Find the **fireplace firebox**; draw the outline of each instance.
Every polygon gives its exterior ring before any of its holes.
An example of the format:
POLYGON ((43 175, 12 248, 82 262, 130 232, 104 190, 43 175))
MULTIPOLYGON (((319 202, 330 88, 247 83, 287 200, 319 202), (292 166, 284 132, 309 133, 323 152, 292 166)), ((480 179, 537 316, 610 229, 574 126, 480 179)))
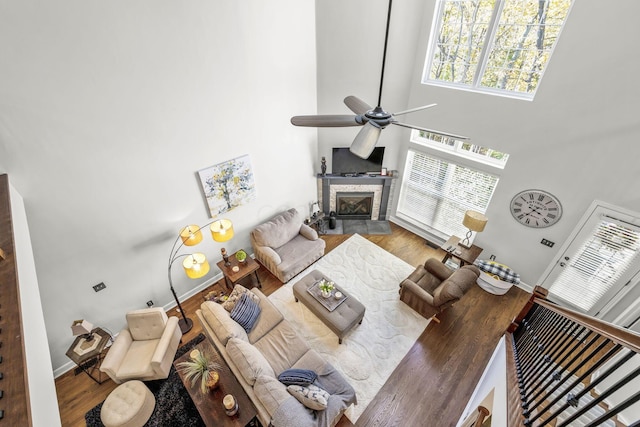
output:
POLYGON ((336 195, 336 213, 338 219, 371 219, 374 195, 374 192, 338 192, 336 195))

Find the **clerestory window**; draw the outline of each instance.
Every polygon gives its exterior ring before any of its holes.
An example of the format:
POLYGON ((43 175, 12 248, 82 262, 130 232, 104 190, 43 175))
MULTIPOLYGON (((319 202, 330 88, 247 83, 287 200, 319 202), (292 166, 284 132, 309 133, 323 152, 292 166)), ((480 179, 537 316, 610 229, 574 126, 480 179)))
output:
POLYGON ((559 37, 572 5, 573 0, 437 0, 422 83, 433 84, 527 99, 533 99, 559 37))

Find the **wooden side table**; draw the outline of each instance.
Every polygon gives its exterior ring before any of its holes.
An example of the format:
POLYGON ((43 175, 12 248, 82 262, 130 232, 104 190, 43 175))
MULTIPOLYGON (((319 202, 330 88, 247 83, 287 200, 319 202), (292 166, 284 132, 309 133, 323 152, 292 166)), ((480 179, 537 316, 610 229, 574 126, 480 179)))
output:
POLYGON ((66 352, 66 356, 70 358, 76 365, 98 384, 102 384, 107 379, 99 369, 106 354, 105 347, 112 338, 110 334, 101 328, 92 329, 93 338, 89 341, 82 335, 76 337, 72 344, 66 352))
POLYGON ((473 264, 474 262, 483 250, 482 248, 475 245, 473 245, 468 249, 458 245, 460 238, 452 235, 441 247, 446 253, 441 263, 446 263, 451 257, 458 259, 461 267, 466 264, 473 264), (447 251, 447 247, 453 247, 453 251, 447 251))
POLYGON ((258 288, 262 287, 257 271, 261 267, 254 259, 249 256, 247 256, 244 262, 238 262, 234 252, 229 258, 230 265, 226 266, 223 260, 217 262, 217 266, 222 272, 224 276, 226 285, 229 289, 233 289, 234 284, 253 273, 257 282, 258 288), (238 267, 236 271, 234 271, 234 267, 238 267))
POLYGON ((319 212, 309 219, 305 219, 305 224, 313 228, 320 234, 326 234, 325 223, 325 215, 323 212, 319 212))
POLYGON ((219 352, 206 338, 194 348, 205 354, 211 355, 213 360, 223 366, 219 373, 220 377, 217 388, 203 395, 197 382, 193 388, 190 381, 185 379, 181 370, 177 367, 178 363, 190 360, 190 351, 174 361, 177 372, 206 426, 230 426, 243 427, 249 425, 254 426, 259 425, 257 418, 257 410, 219 352), (226 394, 232 394, 238 403, 239 409, 235 416, 226 415, 223 405, 223 399, 226 394))

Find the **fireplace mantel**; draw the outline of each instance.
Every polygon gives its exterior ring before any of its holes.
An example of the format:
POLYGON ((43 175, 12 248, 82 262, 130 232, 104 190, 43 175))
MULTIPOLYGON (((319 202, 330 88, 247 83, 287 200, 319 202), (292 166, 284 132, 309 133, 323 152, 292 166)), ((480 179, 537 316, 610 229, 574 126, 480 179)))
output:
POLYGON ((368 187, 375 186, 379 186, 381 190, 380 203, 376 210, 378 216, 372 219, 383 220, 387 220, 387 211, 392 184, 396 176, 370 175, 365 174, 356 176, 328 175, 317 174, 317 178, 321 184, 320 192, 322 207, 322 211, 327 215, 331 210, 331 186, 338 186, 342 187, 347 186, 364 186, 368 187))

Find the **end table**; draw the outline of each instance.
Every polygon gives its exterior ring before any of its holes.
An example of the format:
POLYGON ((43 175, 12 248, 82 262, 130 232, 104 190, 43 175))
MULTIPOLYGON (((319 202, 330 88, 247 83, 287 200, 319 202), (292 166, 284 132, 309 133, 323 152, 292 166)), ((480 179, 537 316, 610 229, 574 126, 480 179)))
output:
POLYGON ((325 215, 323 212, 319 212, 315 214, 310 218, 304 220, 305 224, 313 228, 320 234, 326 234, 325 223, 325 215))
POLYGON ((241 262, 238 261, 234 252, 229 258, 230 265, 226 266, 224 260, 217 262, 217 266, 222 272, 224 276, 226 286, 230 289, 233 289, 234 284, 253 273, 254 274, 259 288, 262 287, 257 271, 261 267, 254 259, 249 256, 246 257, 245 261, 241 262), (237 267, 237 271, 234 271, 234 267, 237 267))
POLYGON ((70 358, 76 365, 98 384, 102 384, 106 379, 103 374, 99 369, 106 353, 104 350, 107 344, 112 338, 110 334, 101 328, 92 329, 92 339, 88 340, 85 336, 81 335, 75 338, 72 344, 66 352, 66 356, 70 358), (97 375, 94 374, 97 370, 97 375))
POLYGON ((474 262, 483 250, 482 248, 475 245, 473 245, 468 249, 458 245, 460 238, 452 235, 441 247, 446 253, 445 257, 442 259, 442 263, 446 263, 452 256, 460 261, 460 268, 466 264, 473 264, 474 262), (447 251, 447 247, 453 247, 453 251, 447 251))

